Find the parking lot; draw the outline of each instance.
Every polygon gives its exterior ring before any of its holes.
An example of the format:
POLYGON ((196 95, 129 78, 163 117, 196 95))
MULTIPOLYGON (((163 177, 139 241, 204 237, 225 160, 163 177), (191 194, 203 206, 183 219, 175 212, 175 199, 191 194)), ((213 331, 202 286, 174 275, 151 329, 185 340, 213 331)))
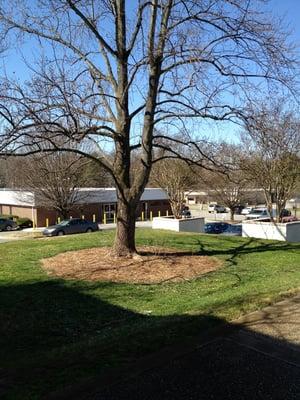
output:
MULTIPOLYGON (((41 238, 42 236, 42 232, 44 228, 28 228, 26 229, 14 231, 0 231, 0 244, 5 243, 16 240, 28 239, 37 238, 41 238)), ((153 222, 149 221, 137 221, 136 226, 139 227, 151 228, 153 222)), ((99 229, 101 230, 114 229, 116 228, 116 224, 110 223, 112 224, 99 224, 99 229)))
MULTIPOLYGON (((200 206, 198 205, 191 205, 189 207, 193 218, 194 217, 204 217, 206 220, 206 222, 215 221, 229 221, 230 219, 230 214, 229 212, 225 213, 210 213, 206 210, 201 210, 200 206)), ((235 214, 234 217, 234 221, 239 222, 245 220, 245 216, 243 215, 239 215, 235 214)))
MULTIPOLYGON (((0 231, 0 244, 8 242, 15 240, 28 239, 33 238, 42 237, 41 231, 45 228, 28 228, 23 230, 13 231, 0 231)), ((206 210, 202 210, 200 205, 189 205, 192 217, 201 217, 205 218, 206 223, 218 221, 222 221, 232 223, 233 221, 230 221, 230 213, 210 213, 206 210)), ((99 230, 116 229, 116 224, 110 223, 108 224, 99 224, 99 230)), ((152 224, 153 223, 149 220, 145 221, 137 221, 136 226, 139 227, 144 227, 151 228, 152 224)), ((239 223, 245 220, 247 216, 235 214, 234 216, 234 222, 239 223)), ((300 216, 298 213, 297 217, 299 218, 300 216)))
POLYGON ((20 235, 17 234, 20 232, 12 231, 0 231, 0 243, 3 243, 11 241, 20 239, 20 235))

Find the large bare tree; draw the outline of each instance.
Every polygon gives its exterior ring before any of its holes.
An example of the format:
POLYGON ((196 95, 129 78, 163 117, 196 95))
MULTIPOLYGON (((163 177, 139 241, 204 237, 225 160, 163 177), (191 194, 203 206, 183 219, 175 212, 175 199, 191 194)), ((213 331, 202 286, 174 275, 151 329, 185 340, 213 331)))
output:
MULTIPOLYGON (((172 147, 172 139, 179 131, 192 132, 201 130, 196 121, 221 121, 236 120, 242 116, 244 104, 259 93, 277 84, 293 87, 291 79, 294 60, 284 32, 279 24, 259 10, 263 1, 249 0, 102 0, 48 0, 8 1, 2 0, 0 6, 1 37, 8 42, 11 38, 26 41, 29 37, 39 56, 36 63, 27 58, 32 78, 26 83, 7 77, 1 88, 1 115, 5 120, 1 145, 5 152, 26 153, 22 146, 32 143, 31 153, 48 150, 39 145, 48 141, 49 150, 70 151, 92 158, 113 176, 118 195, 117 228, 113 252, 118 256, 135 254, 135 211, 142 193, 148 181, 152 165, 157 162, 155 148, 167 148, 164 157, 173 158, 180 156, 178 146, 172 147), (86 143, 92 143, 97 149, 97 158, 84 150, 86 143), (137 173, 131 174, 131 160, 138 149, 138 159, 134 161, 137 173), (82 148, 74 150, 73 142, 82 144, 82 148), (114 157, 107 157, 108 150, 114 157)), ((181 147, 193 147, 191 161, 198 165, 211 164, 194 134, 180 143, 181 147)))

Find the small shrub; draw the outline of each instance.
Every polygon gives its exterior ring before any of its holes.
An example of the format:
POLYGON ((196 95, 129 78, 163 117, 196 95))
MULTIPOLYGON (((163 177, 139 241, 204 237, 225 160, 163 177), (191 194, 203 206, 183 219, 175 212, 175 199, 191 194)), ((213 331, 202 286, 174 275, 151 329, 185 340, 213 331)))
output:
POLYGON ((16 222, 20 229, 21 228, 29 228, 33 226, 32 220, 31 220, 28 218, 18 218, 16 221, 16 222))
POLYGON ((12 220, 16 221, 19 217, 16 215, 6 214, 2 214, 1 216, 0 214, 0 218, 3 218, 12 220))

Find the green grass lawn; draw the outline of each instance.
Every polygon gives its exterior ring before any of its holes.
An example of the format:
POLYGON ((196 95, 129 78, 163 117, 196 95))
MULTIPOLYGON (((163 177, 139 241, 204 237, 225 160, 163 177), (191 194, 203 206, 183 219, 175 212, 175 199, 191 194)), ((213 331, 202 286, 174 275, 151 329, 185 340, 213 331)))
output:
POLYGON ((181 234, 140 229, 137 233, 138 244, 155 245, 180 248, 223 259, 224 265, 221 269, 188 282, 151 285, 135 285, 98 282, 68 281, 48 277, 41 269, 39 260, 66 251, 108 245, 112 243, 114 232, 108 231, 58 238, 17 241, 0 245, 0 397, 4 399, 38 399, 42 395, 90 376, 99 376, 109 369, 125 365, 146 354, 195 335, 296 292, 300 285, 300 245, 281 242, 257 240, 246 238, 191 234, 181 234))

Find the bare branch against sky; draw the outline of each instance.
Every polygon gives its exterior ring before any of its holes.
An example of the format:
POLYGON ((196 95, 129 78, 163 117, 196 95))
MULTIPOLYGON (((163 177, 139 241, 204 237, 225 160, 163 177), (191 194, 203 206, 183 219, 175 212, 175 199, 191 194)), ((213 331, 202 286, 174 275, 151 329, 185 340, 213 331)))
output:
POLYGON ((284 87, 293 94, 295 90, 294 74, 295 60, 284 30, 274 19, 268 19, 260 10, 260 1, 238 0, 145 0, 135 1, 113 0, 101 1, 85 0, 15 1, 0 1, 1 38, 6 42, 19 40, 20 46, 29 38, 36 47, 38 62, 31 66, 31 78, 25 83, 7 75, 2 82, 1 93, 2 138, 1 145, 3 151, 22 153, 31 145, 30 152, 47 151, 44 144, 48 144, 49 150, 57 149, 91 157, 113 175, 118 195, 118 225, 114 249, 117 255, 135 252, 134 227, 136 205, 149 178, 155 148, 164 146, 171 157, 179 155, 173 150, 172 139, 179 133, 188 137, 182 147, 193 147, 193 162, 204 166, 211 163, 202 151, 201 142, 197 142, 196 132, 202 131, 198 121, 238 121, 243 118, 245 106, 260 97, 284 87), (130 173, 133 150, 135 155, 135 168, 139 166, 135 174, 130 173), (161 134, 168 137, 167 142, 160 139, 161 134))
POLYGON ((279 222, 287 201, 292 194, 300 178, 300 123, 291 112, 285 112, 282 107, 275 104, 267 106, 263 105, 260 109, 253 113, 253 116, 248 121, 243 137, 243 144, 244 150, 241 162, 241 167, 244 171, 245 175, 258 187, 262 188, 264 193, 266 202, 271 217, 273 220, 272 207, 275 202, 277 213, 275 219, 279 222))

